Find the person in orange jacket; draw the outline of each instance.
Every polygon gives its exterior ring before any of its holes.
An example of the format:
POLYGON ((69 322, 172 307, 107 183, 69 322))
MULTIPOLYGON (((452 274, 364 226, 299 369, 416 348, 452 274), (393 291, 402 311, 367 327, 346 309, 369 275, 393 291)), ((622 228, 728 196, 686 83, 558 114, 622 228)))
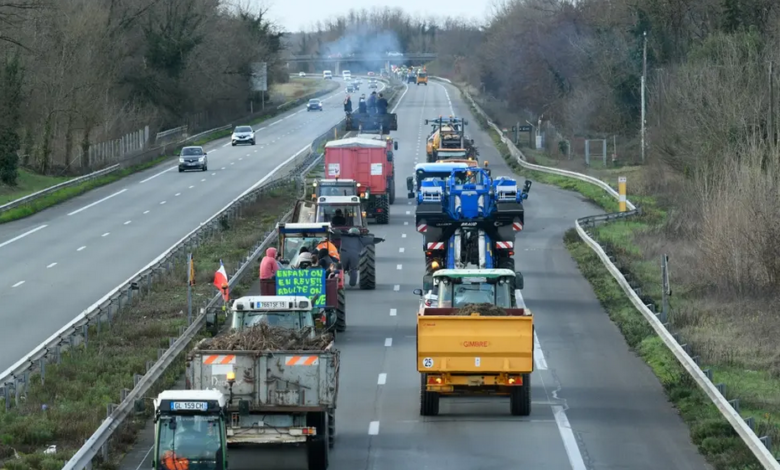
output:
POLYGON ((332 258, 334 262, 338 263, 340 259, 338 250, 335 245, 326 239, 325 238, 322 242, 317 245, 317 250, 324 249, 328 250, 328 255, 332 258))

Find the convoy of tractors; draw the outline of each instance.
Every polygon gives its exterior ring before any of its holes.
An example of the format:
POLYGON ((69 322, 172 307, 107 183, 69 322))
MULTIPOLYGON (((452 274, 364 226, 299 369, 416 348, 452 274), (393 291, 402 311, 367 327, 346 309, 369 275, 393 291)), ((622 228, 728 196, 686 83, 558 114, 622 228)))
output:
MULTIPOLYGON (((396 114, 347 114, 346 130, 357 135, 328 142, 324 149, 324 177, 310 183, 307 197, 297 202, 290 221, 277 224, 279 268, 273 278, 260 279, 260 293, 232 300, 226 332, 202 341, 187 356, 186 390, 168 390, 156 398, 154 468, 190 468, 227 469, 228 446, 305 445, 310 470, 326 470, 335 439, 340 360, 335 338, 348 328, 346 289, 376 289, 376 246, 385 240, 370 233, 368 221, 388 225, 395 200, 395 154, 399 145, 389 134, 397 129, 396 114), (319 265, 313 255, 331 260, 319 265), (179 440, 179 436, 189 433, 193 441, 179 440)), ((522 301, 523 276, 515 270, 515 239, 525 226, 523 201, 528 197, 531 181, 519 187, 517 181, 507 176, 493 177, 486 161, 480 167, 474 142, 465 135, 466 120, 454 117, 425 120, 433 128, 427 143, 428 160, 414 167, 414 174, 406 179, 409 199, 416 199, 416 230, 421 234, 426 270, 419 288, 413 292, 421 298, 417 316, 417 369, 420 374, 420 415, 437 416, 441 398, 478 395, 508 396, 510 415, 527 416, 531 410, 530 380, 533 369, 533 317, 522 301)))

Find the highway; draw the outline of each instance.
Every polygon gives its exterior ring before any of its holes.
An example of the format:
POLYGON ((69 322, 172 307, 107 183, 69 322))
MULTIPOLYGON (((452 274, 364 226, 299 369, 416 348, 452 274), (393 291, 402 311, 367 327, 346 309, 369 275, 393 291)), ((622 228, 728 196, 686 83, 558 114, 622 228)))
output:
POLYGON ((6 369, 110 291, 125 281, 243 192, 264 178, 282 162, 309 145, 316 138, 342 119, 344 87, 324 97, 324 111, 307 112, 305 107, 299 107, 256 126, 256 146, 231 146, 228 137, 205 145, 208 156, 208 172, 177 172, 177 164, 168 163, 133 175, 21 220, 0 225, 0 323, 0 370, 6 369))
MULTIPOLYGON (((388 240, 377 246, 377 291, 348 290, 347 297, 347 331, 337 337, 337 346, 342 350, 336 444, 330 455, 331 470, 396 470, 410 467, 431 470, 490 470, 507 468, 558 470, 609 469, 656 470, 660 469, 697 470, 711 468, 690 441, 687 428, 667 400, 660 385, 648 367, 628 349, 623 338, 599 304, 588 282, 582 277, 563 244, 562 236, 576 218, 601 212, 579 194, 540 184, 534 185, 526 205, 526 229, 517 237, 516 267, 525 274, 524 303, 534 312, 538 343, 535 353, 536 370, 532 375, 532 414, 528 417, 511 417, 507 399, 493 398, 442 400, 440 416, 425 418, 419 416, 419 375, 416 369, 415 325, 418 299, 411 291, 420 287, 424 266, 420 235, 414 229, 414 205, 399 197, 391 209, 390 225, 372 227, 373 232, 388 240)), ((428 86, 410 87, 398 108, 397 195, 406 194, 405 177, 411 175, 414 163, 425 161, 424 145, 428 130, 422 120, 440 115, 456 114, 471 120, 470 133, 496 176, 512 175, 484 131, 479 130, 455 88, 433 82, 428 86)), ((230 469, 306 469, 304 449, 276 449, 259 452, 230 451, 230 469)), ((152 437, 148 427, 134 450, 122 461, 121 470, 135 470, 149 466, 152 437)))

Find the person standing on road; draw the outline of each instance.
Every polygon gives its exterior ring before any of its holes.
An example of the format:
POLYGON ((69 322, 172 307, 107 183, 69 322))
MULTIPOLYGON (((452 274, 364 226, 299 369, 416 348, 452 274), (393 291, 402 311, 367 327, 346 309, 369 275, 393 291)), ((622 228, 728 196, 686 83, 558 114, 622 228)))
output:
POLYGON ((376 113, 377 96, 376 91, 372 92, 368 99, 368 103, 367 104, 369 113, 374 114, 376 113))
POLYGON ((358 228, 353 227, 342 237, 340 251, 342 266, 345 272, 349 271, 349 286, 354 288, 357 284, 359 272, 360 255, 364 247, 368 245, 364 240, 358 228))
POLYGON ((352 113, 352 103, 351 98, 348 94, 344 103, 344 109, 345 113, 350 114, 352 113))
POLYGON ((387 100, 384 97, 382 93, 380 93, 376 105, 378 114, 387 114, 388 104, 387 100))
POLYGON ((364 96, 361 96, 359 100, 359 113, 362 114, 366 114, 367 112, 367 104, 364 96))

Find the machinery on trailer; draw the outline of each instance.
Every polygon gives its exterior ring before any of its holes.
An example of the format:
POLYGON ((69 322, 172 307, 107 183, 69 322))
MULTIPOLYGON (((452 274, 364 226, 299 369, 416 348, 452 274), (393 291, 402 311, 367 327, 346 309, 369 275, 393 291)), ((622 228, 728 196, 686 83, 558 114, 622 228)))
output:
POLYGON ((354 131, 360 132, 373 131, 379 131, 380 134, 386 134, 392 131, 398 131, 397 115, 393 113, 377 114, 379 113, 352 113, 346 114, 345 121, 345 129, 347 132, 354 131))
POLYGON ((227 445, 228 441, 226 419, 228 400, 219 390, 169 390, 161 392, 154 401, 154 424, 155 434, 152 461, 152 469, 180 469, 227 470, 228 464, 227 445))
POLYGON ((378 224, 387 224, 389 220, 389 208, 391 201, 395 199, 394 167, 392 149, 388 150, 387 143, 377 139, 355 138, 349 138, 327 142, 325 148, 325 154, 324 158, 327 177, 332 178, 337 177, 355 180, 360 185, 358 189, 366 216, 375 219, 378 224))
POLYGON ((475 158, 479 155, 474 143, 473 139, 467 139, 465 133, 465 128, 468 123, 467 120, 451 116, 447 118, 441 116, 436 119, 426 119, 424 124, 432 126, 432 131, 428 138, 426 146, 427 162, 433 162, 440 159, 457 158, 475 158))
MULTIPOLYGON (((532 312, 517 302, 516 287, 522 288, 522 275, 507 269, 443 269, 433 274, 433 288, 436 293, 436 307, 425 307, 417 318, 417 368, 421 376, 420 413, 423 417, 438 415, 440 398, 480 395, 509 396, 511 415, 528 416, 531 411, 531 374, 534 369, 534 328, 532 312), (483 312, 488 309, 501 314, 487 317, 483 312)), ((416 289, 415 294, 423 296, 423 289, 416 289)))
MULTIPOLYGON (((264 297, 249 296, 236 299, 232 306, 234 329, 217 337, 203 340, 188 354, 186 375, 188 387, 201 391, 211 390, 227 397, 225 407, 227 444, 249 446, 306 445, 309 470, 327 470, 329 450, 334 446, 335 422, 339 375, 339 352, 335 350, 333 341, 326 340, 310 325, 311 317, 302 311, 312 306, 307 298, 277 297, 274 301, 264 297), (278 331, 293 330, 301 331, 296 338, 300 345, 288 350, 267 346, 255 349, 242 348, 244 334, 261 335, 274 329, 278 331), (283 304, 289 304, 286 313, 283 304), (271 312, 275 318, 271 324, 271 312)), ((274 341, 257 341, 256 344, 274 344, 274 341)))
POLYGON ((524 221, 523 201, 527 199, 531 184, 527 179, 521 192, 515 180, 503 176, 492 180, 486 171, 474 167, 454 169, 447 180, 427 178, 422 181, 417 195, 416 222, 417 231, 423 234, 423 246, 426 256, 426 265, 430 273, 433 261, 441 266, 451 269, 472 265, 482 268, 501 268, 514 269, 514 244, 516 233, 523 229, 524 221))

